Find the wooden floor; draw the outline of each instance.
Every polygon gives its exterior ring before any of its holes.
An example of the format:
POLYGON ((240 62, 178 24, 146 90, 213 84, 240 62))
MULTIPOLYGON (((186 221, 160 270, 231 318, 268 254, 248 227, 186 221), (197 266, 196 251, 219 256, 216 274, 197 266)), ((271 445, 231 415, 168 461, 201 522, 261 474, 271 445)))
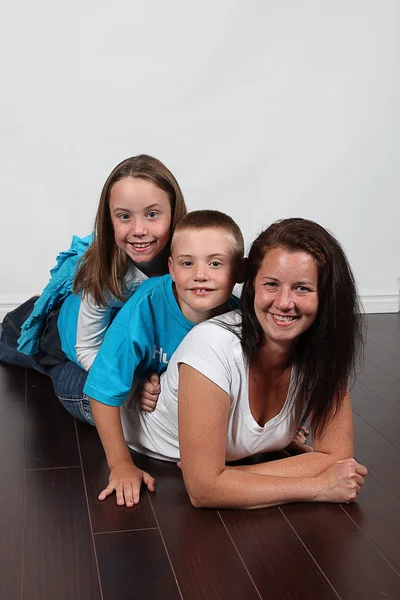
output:
POLYGON ((117 507, 113 497, 102 504, 95 498, 109 476, 95 428, 73 421, 53 395, 50 381, 36 372, 0 365, 0 593, 0 600, 78 600, 117 599, 254 600, 396 599, 400 599, 400 316, 393 315, 370 315, 364 367, 353 390, 356 457, 369 468, 370 474, 356 505, 296 504, 256 511, 196 510, 190 506, 178 468, 174 465, 140 458, 140 464, 157 477, 157 491, 153 496, 143 493, 140 505, 130 509, 117 507))

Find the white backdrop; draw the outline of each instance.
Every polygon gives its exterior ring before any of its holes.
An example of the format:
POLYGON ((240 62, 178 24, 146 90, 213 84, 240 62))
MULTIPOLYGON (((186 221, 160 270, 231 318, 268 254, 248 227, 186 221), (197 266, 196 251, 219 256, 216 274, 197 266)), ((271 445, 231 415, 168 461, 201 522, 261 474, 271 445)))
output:
POLYGON ((71 0, 62 4, 53 0, 19 1, 3 10, 0 40, 2 65, 0 166, 1 224, 0 314, 44 287, 58 251, 68 248, 72 233, 84 235, 91 231, 100 190, 111 169, 122 159, 143 152, 159 157, 174 173, 182 186, 189 208, 218 208, 231 214, 242 227, 248 245, 262 227, 281 217, 300 216, 315 219, 334 233, 346 249, 367 311, 398 311, 400 264, 400 168, 400 74, 399 64, 400 2, 393 0, 206 0, 199 3, 188 0, 113 0, 71 0))

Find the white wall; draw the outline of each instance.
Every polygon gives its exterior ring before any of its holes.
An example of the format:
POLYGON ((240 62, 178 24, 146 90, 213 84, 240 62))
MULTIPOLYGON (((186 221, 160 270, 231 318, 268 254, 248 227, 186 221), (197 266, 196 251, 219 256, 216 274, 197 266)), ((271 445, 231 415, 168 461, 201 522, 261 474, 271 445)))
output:
POLYGON ((400 245, 399 159, 400 153, 399 3, 395 0, 205 0, 199 3, 188 0, 113 0, 72 0, 66 3, 20 0, 3 11, 1 39, 2 70, 0 163, 1 231, 0 311, 4 312, 45 285, 58 252, 68 246, 72 233, 84 235, 91 230, 99 194, 108 173, 120 160, 145 151, 162 159, 180 180, 189 208, 218 208, 231 214, 242 227, 248 244, 262 227, 279 218, 293 216, 310 217, 330 229, 346 247, 367 310, 397 310, 400 245))

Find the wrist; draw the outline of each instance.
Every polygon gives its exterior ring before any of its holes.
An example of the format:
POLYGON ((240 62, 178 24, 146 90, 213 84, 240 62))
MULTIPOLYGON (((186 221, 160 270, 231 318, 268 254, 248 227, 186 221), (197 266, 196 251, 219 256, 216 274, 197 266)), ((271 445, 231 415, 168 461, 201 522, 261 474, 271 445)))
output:
POLYGON ((111 457, 107 460, 110 471, 111 470, 119 466, 124 464, 128 464, 130 465, 134 464, 131 456, 128 450, 127 449, 126 453, 121 453, 120 455, 111 457))
POLYGON ((320 474, 308 478, 310 479, 310 496, 309 501, 314 502, 319 502, 323 501, 322 494, 323 490, 323 486, 321 480, 320 474))

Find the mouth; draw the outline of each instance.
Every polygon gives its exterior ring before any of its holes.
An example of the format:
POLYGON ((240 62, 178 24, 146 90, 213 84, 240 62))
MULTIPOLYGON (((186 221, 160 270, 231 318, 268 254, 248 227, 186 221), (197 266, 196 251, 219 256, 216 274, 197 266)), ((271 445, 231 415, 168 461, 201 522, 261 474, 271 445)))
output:
POLYGON ((198 296, 205 296, 214 291, 213 289, 201 287, 197 288, 192 288, 189 290, 193 293, 198 296))
POLYGON ((139 253, 144 253, 150 248, 151 248, 154 243, 155 242, 128 242, 130 247, 136 252, 139 253))
POLYGON ((275 324, 281 327, 288 327, 297 321, 299 317, 292 315, 278 315, 280 314, 268 313, 270 314, 272 319, 275 324))

